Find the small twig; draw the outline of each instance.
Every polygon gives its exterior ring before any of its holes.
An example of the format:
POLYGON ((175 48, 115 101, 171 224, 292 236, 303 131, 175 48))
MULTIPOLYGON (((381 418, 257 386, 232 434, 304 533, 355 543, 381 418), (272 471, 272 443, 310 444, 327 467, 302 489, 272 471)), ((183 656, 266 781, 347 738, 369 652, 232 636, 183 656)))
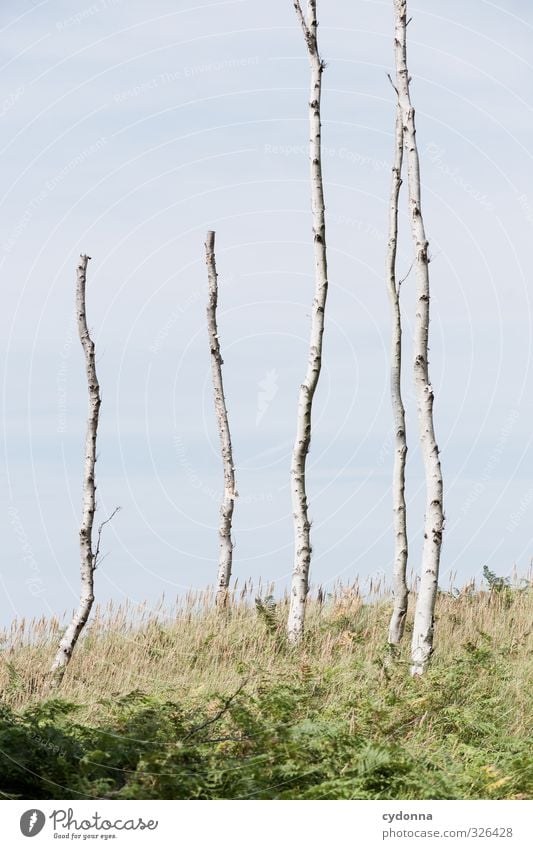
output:
POLYGON ((413 266, 414 263, 412 262, 405 276, 399 280, 397 285, 398 291, 399 292, 401 285, 406 281, 410 274, 412 270, 413 266))
POLYGON ((227 742, 232 742, 241 743, 245 741, 251 741, 253 738, 249 736, 243 736, 239 737, 231 736, 226 736, 228 737, 210 738, 201 741, 200 745, 209 744, 213 744, 227 742))
POLYGON ((200 725, 194 728, 183 738, 182 742, 184 742, 195 734, 218 721, 228 710, 232 703, 248 683, 249 679, 245 679, 239 687, 231 696, 226 699, 223 706, 214 717, 210 718, 200 725))
MULTIPOLYGON (((93 571, 97 568, 100 549, 101 538, 103 529, 105 525, 109 523, 120 510, 121 506, 117 506, 109 517, 101 523, 98 529, 97 543, 93 559, 93 571)), ((100 562, 102 562, 103 558, 102 559, 100 562)))
POLYGON ((399 93, 398 89, 394 83, 390 74, 391 73, 387 73, 387 76, 392 86, 398 97, 399 97, 399 93))

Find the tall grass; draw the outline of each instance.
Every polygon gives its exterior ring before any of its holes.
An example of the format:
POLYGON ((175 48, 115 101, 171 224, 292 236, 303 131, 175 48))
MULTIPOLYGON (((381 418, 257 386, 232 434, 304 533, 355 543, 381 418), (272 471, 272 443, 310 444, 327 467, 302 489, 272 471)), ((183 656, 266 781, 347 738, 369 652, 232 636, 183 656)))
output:
MULTIPOLYGON (((97 607, 93 618, 75 652, 60 693, 63 698, 91 703, 112 695, 137 689, 165 696, 178 691, 184 698, 234 688, 244 675, 259 679, 266 674, 292 672, 294 667, 312 665, 317 674, 345 670, 352 679, 354 660, 358 661, 363 683, 368 666, 390 665, 385 644, 391 602, 379 583, 372 585, 364 600, 357 584, 347 586, 337 585, 321 602, 311 597, 308 605, 306 644, 296 654, 285 645, 284 632, 288 603, 286 598, 275 603, 271 587, 255 586, 249 580, 242 590, 234 589, 229 610, 223 615, 215 610, 213 591, 191 592, 169 609, 162 599, 155 607, 110 604, 104 609, 97 607), (270 599, 270 616, 260 610, 266 606, 256 599, 270 599)), ((530 591, 491 592, 478 589, 471 583, 460 592, 439 593, 436 611, 436 650, 432 666, 454 665, 463 646, 491 645, 509 654, 509 663, 525 668, 532 625, 532 595, 530 591)), ((47 696, 48 668, 62 630, 59 619, 15 620, 8 630, 0 631, 0 687, 7 703, 18 708, 47 696)), ((398 659, 399 668, 408 668, 411 616, 407 621, 406 637, 398 659)), ((410 608, 412 613, 415 601, 411 595, 410 608)), ((520 669, 514 670, 520 681, 520 669)))
MULTIPOLYGON (((48 783, 57 772, 65 794, 133 798, 522 798, 530 796, 533 779, 531 755, 533 594, 527 581, 521 588, 499 585, 485 590, 471 583, 460 592, 439 593, 436 612, 436 652, 424 679, 409 678, 409 619, 404 647, 393 657, 385 644, 391 601, 379 582, 363 595, 357 586, 336 586, 330 594, 318 593, 309 602, 305 643, 295 651, 285 641, 287 598, 275 601, 268 586, 234 589, 229 609, 222 614, 214 609, 212 593, 191 593, 171 609, 109 605, 96 613, 70 664, 57 700, 49 700, 47 671, 62 627, 58 620, 18 621, 1 635, 0 684, 6 723, 0 747, 14 743, 10 727, 31 741, 50 733, 63 753, 61 757, 45 747, 39 782, 30 792, 55 795, 48 783), (182 759, 195 766, 192 786, 184 777, 182 759), (117 747, 111 741, 138 738, 137 748, 117 747), (107 745, 95 747, 93 736, 106 732, 107 745), (227 763, 239 769, 229 780, 227 763)), ((2 787, 7 795, 19 795, 28 767, 2 787)))

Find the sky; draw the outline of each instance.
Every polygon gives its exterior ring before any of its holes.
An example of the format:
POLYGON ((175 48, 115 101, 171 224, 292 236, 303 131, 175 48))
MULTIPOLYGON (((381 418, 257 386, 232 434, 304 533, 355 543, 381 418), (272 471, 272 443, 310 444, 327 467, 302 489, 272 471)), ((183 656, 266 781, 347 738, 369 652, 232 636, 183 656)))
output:
MULTIPOLYGON (((290 0, 135 1, 118 0, 5 0, 0 11, 2 54, 0 113, 2 171, 0 213, 2 440, 0 463, 0 619, 70 614, 80 592, 78 539, 87 402, 84 366, 74 316, 75 270, 79 253, 89 254, 87 306, 103 399, 99 434, 97 523, 122 506, 103 538, 104 559, 95 575, 97 600, 154 604, 215 583, 222 471, 212 396, 205 312, 207 284, 203 245, 207 229, 215 229, 219 278, 219 327, 239 495, 234 514, 234 578, 272 581, 278 594, 290 584, 293 545, 289 474, 298 387, 305 373, 314 283, 307 150, 308 63, 303 40, 290 0)), ((409 60, 423 183, 423 207, 431 254, 430 372, 435 395, 435 425, 443 469, 446 524, 441 564, 443 589, 480 577, 484 563, 499 575, 526 574, 533 554, 531 312, 531 245, 533 238, 533 7, 525 1, 452 0, 409 3, 409 60)), ((389 387, 390 314, 384 276, 395 103, 387 73, 393 72, 392 2, 319 0, 319 47, 327 66, 323 80, 323 152, 330 282, 321 380, 315 397, 308 481, 313 553, 311 584, 329 591, 335 583, 390 576, 393 551, 391 497, 392 450, 389 387)), ((403 383, 408 433, 407 489, 411 572, 419 571, 424 514, 424 478, 419 452, 412 369, 415 274, 402 287, 405 350, 403 383)), ((406 274, 413 259, 403 191, 398 273, 406 274)))

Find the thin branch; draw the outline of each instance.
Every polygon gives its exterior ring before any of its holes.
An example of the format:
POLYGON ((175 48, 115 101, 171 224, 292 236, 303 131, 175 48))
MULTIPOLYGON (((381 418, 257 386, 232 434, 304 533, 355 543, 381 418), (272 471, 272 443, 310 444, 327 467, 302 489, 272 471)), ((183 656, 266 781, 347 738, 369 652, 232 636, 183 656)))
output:
POLYGON ((410 266, 407 272, 403 278, 399 279, 397 286, 397 289, 399 293, 399 291, 401 286, 408 278, 412 270, 414 265, 414 261, 413 261, 410 266))
POLYGON ((236 698, 243 690, 250 680, 246 678, 235 692, 225 700, 223 706, 214 716, 198 726, 192 729, 181 741, 184 742, 197 733, 219 721, 227 712, 236 698))
POLYGON ((200 741, 198 745, 215 744, 226 742, 232 742, 241 743, 245 741, 252 741, 254 738, 248 735, 244 735, 240 737, 236 736, 232 736, 213 738, 209 738, 205 740, 200 741))
POLYGON ((399 91, 397 87, 394 83, 390 74, 391 73, 387 73, 387 76, 391 85, 396 93, 399 98, 399 91))
MULTIPOLYGON (((105 525, 111 522, 115 515, 121 510, 121 506, 117 506, 113 511, 110 516, 99 525, 97 537, 97 543, 95 551, 93 558, 93 570, 97 569, 99 555, 100 551, 100 545, 101 541, 102 531, 105 525)), ((100 561, 101 563, 104 558, 101 558, 100 561)))
POLYGON ((299 0, 293 0, 293 4, 298 18, 302 27, 303 32, 306 40, 309 38, 310 32, 302 9, 299 0))

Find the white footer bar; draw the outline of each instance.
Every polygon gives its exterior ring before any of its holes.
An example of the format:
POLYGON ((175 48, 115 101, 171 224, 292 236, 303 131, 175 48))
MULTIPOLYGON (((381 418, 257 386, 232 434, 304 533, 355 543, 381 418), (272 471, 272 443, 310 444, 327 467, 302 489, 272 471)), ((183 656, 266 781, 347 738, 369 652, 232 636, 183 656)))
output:
POLYGON ((184 847, 192 849, 286 849, 327 849, 340 846, 356 849, 373 849, 377 847, 477 847, 485 849, 531 849, 533 845, 533 801, 427 801, 391 802, 369 801, 96 801, 32 801, 0 801, 1 843, 7 848, 22 846, 45 847, 69 844, 127 847, 184 847))

